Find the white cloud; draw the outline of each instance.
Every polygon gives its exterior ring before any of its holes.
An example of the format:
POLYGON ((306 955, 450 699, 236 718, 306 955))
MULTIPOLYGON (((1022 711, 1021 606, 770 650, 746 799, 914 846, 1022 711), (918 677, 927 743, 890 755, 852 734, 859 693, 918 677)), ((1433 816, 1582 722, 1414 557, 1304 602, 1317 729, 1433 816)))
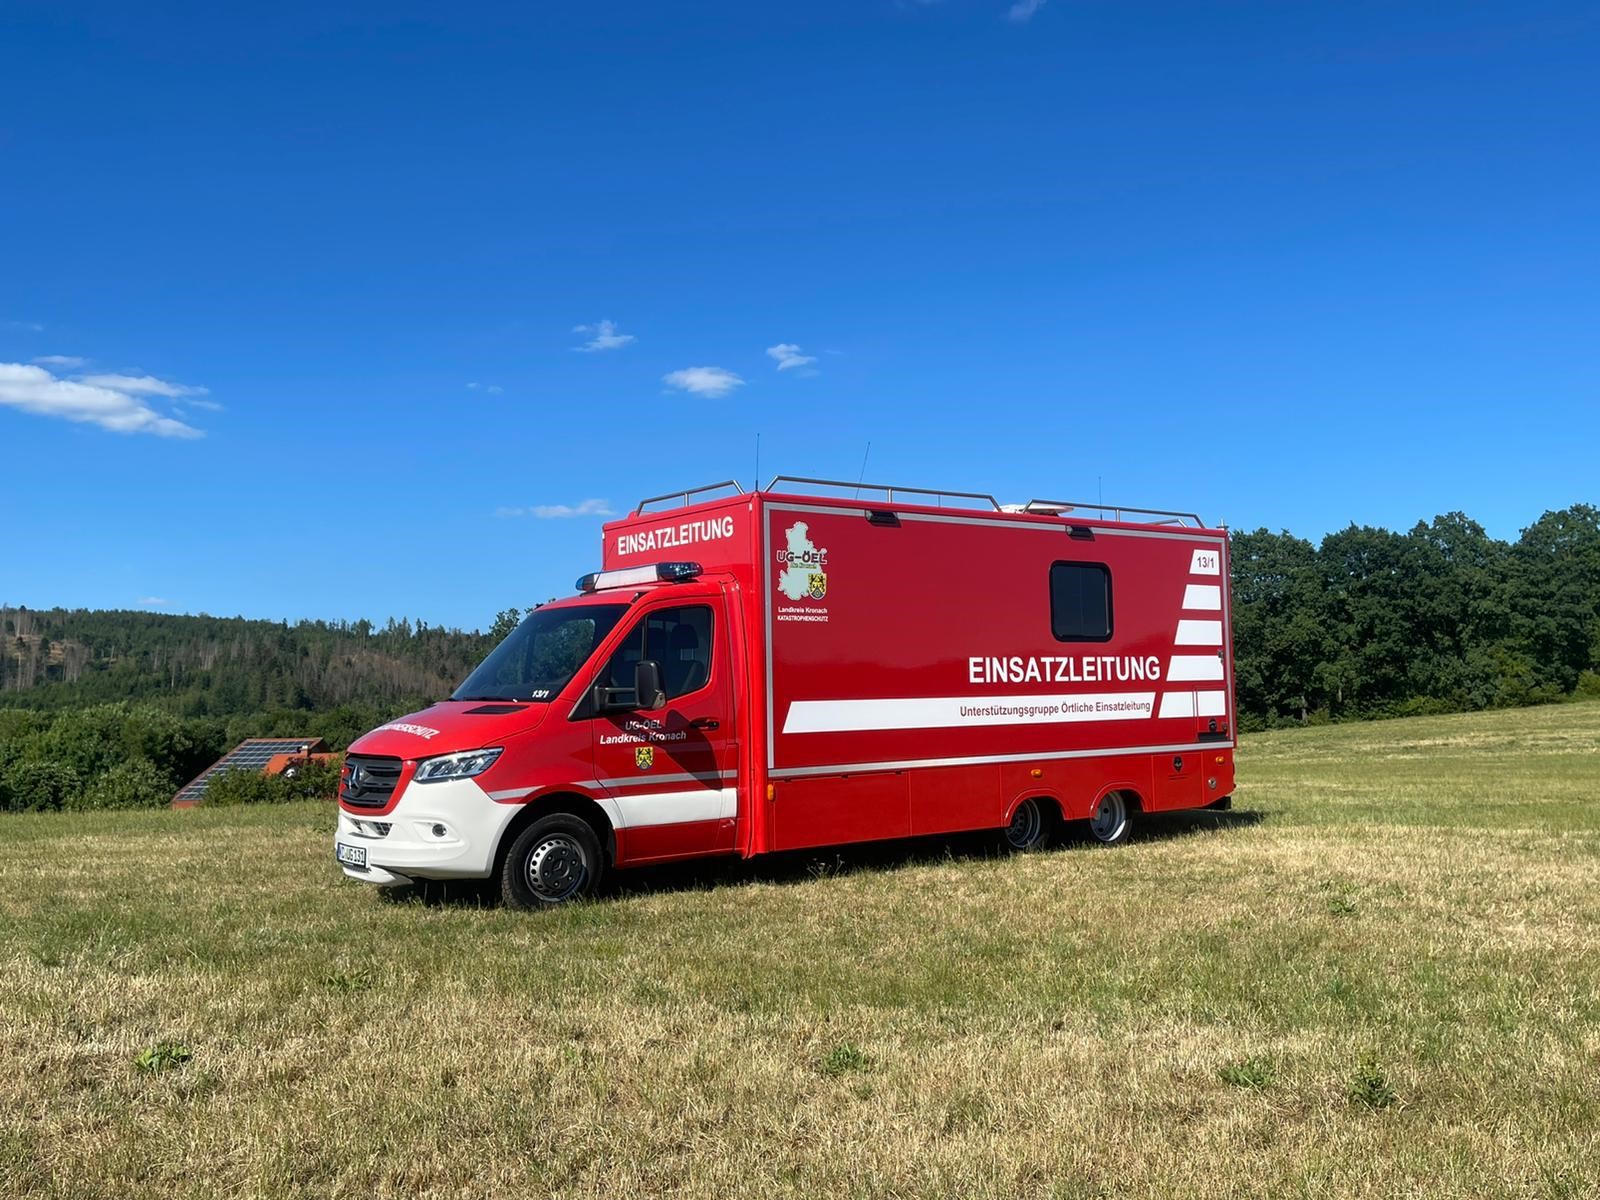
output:
POLYGON ((745 382, 740 376, 723 368, 698 366, 672 372, 663 377, 663 382, 670 387, 702 396, 717 398, 727 395, 745 382))
POLYGON ((589 516, 607 517, 616 515, 607 500, 595 498, 583 500, 574 505, 554 504, 497 508, 496 513, 497 517, 533 517, 541 519, 560 519, 589 516))
POLYGON ((45 326, 41 323, 30 321, 8 320, 3 323, 4 327, 38 333, 44 332, 45 326))
POLYGON ((52 366, 72 369, 84 366, 88 360, 81 357, 68 355, 45 355, 30 360, 35 364, 45 366, 52 366))
POLYGON ((139 598, 138 603, 141 607, 167 607, 169 603, 168 599, 152 596, 139 598))
MULTIPOLYGON (((161 415, 142 399, 138 390, 81 380, 60 379, 41 366, 0 362, 0 403, 31 413, 95 425, 118 433, 145 433, 164 437, 199 438, 203 432, 177 419, 161 415)), ((97 376, 92 379, 126 379, 121 376, 97 376)), ((147 377, 133 380, 137 384, 146 383, 147 377)))
POLYGON ((174 384, 151 376, 134 376, 123 374, 97 374, 80 377, 78 381, 89 386, 104 388, 133 395, 153 395, 173 398, 206 395, 207 389, 174 384))
POLYGON ((485 385, 478 382, 470 382, 465 385, 468 390, 481 390, 490 395, 498 395, 502 394, 504 390, 502 386, 495 384, 491 384, 485 385))
POLYGON ((1047 0, 1017 0, 1010 7, 1007 13, 1007 20, 1016 23, 1027 23, 1043 7, 1047 0))
POLYGON ((766 349, 765 353, 777 362, 779 372, 806 366, 817 361, 815 356, 803 354, 799 345, 788 343, 781 343, 766 349))
POLYGON ((573 333, 594 335, 588 342, 572 349, 582 352, 594 352, 617 349, 636 341, 635 335, 620 333, 615 323, 608 319, 591 324, 583 324, 573 327, 573 333))

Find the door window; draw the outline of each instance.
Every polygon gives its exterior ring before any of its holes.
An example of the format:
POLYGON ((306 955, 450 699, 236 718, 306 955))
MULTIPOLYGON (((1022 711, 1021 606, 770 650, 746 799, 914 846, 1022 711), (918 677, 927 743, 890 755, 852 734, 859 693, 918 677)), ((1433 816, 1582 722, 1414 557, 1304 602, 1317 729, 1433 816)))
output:
POLYGON ((695 692, 706 686, 711 680, 713 616, 710 606, 695 605, 658 610, 648 614, 632 629, 602 671, 600 681, 604 686, 632 691, 637 662, 655 660, 660 665, 663 688, 669 700, 695 692))

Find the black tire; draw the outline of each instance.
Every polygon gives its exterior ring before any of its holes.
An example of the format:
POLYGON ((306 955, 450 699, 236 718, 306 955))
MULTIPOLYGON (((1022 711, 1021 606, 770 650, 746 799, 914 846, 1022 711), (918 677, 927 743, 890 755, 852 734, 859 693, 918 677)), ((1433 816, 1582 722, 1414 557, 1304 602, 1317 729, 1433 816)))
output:
POLYGON ((1085 825, 1090 839, 1100 845, 1111 846, 1119 845, 1127 841, 1133 826, 1135 809, 1124 792, 1112 792, 1103 797, 1085 825))
POLYGON ((515 839, 505 857, 500 874, 500 888, 503 901, 509 907, 525 910, 549 908, 593 895, 605 872, 605 862, 599 841, 591 827, 579 817, 565 813, 554 813, 534 821, 515 839))
POLYGON ((1022 800, 1015 810, 1010 823, 1000 831, 999 840, 1001 848, 1008 853, 1028 853, 1046 848, 1050 843, 1054 830, 1054 820, 1049 806, 1033 798, 1022 800))

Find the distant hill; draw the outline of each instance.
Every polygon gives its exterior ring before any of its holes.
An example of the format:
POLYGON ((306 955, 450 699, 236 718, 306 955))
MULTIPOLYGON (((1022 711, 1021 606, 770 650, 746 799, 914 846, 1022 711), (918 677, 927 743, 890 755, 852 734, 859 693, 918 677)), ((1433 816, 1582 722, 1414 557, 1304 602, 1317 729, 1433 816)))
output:
MULTIPOLYGON (((278 710, 320 711, 346 705, 401 707, 449 694, 492 646, 497 635, 393 620, 380 627, 367 621, 278 623, 237 617, 179 616, 134 611, 0 607, 0 706, 55 709, 129 700, 154 703, 181 717, 221 717, 278 710)), ((503 631, 511 614, 503 614, 495 630, 503 631)))
MULTIPOLYGON (((1285 532, 1233 531, 1230 553, 1235 697, 1240 728, 1528 705, 1575 695, 1600 696, 1600 507, 1577 504, 1542 514, 1512 542, 1492 537, 1463 512, 1447 513, 1402 532, 1353 524, 1314 543, 1285 532)), ((125 701, 156 705, 178 717, 215 719, 244 736, 317 734, 341 745, 382 713, 400 713, 449 694, 521 615, 515 608, 499 613, 488 633, 431 627, 422 622, 276 622, 139 612, 0 607, 0 708, 62 709, 125 701)))

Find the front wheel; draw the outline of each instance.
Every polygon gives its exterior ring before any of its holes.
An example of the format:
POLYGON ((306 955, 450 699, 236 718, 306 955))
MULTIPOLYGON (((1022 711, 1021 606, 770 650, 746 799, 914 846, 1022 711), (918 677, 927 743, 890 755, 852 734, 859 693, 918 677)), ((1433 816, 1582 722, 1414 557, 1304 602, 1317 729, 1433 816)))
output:
POLYGON ((503 901, 510 907, 526 910, 551 907, 592 895, 604 872, 604 859, 594 831, 584 820, 567 813, 555 813, 536 820, 516 838, 506 856, 500 878, 503 901))

